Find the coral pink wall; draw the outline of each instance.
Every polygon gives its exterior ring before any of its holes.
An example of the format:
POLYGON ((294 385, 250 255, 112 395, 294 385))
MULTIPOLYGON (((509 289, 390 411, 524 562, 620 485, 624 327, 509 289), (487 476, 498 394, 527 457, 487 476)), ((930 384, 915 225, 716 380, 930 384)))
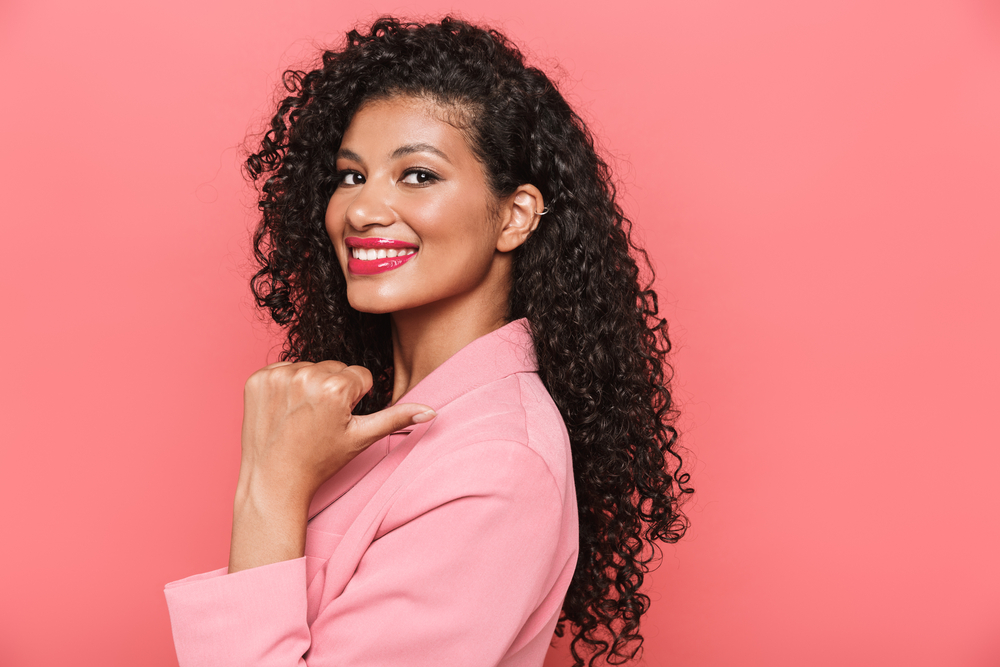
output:
POLYGON ((697 496, 688 509, 694 526, 651 579, 645 663, 685 667, 838 665, 983 666, 1000 664, 1000 439, 997 435, 1000 321, 1000 8, 987 0, 755 0, 582 3, 532 1, 388 4, 242 0, 158 3, 7 0, 0 8, 4 289, 3 293, 0 478, 0 666, 174 666, 162 584, 225 563, 237 467, 242 381, 273 354, 272 334, 255 320, 245 284, 247 226, 253 203, 238 174, 238 149, 248 126, 264 114, 280 70, 375 11, 438 13, 452 9, 501 24, 547 68, 558 58, 566 91, 599 133, 627 188, 625 203, 652 252, 676 343, 677 391, 697 496))

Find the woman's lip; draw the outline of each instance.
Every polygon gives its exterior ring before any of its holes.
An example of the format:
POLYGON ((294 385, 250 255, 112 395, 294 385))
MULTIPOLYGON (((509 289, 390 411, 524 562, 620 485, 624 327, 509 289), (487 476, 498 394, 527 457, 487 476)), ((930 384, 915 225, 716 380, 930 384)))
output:
POLYGON ((348 261, 348 269, 352 274, 359 275, 371 275, 383 273, 398 268, 417 255, 417 253, 407 255, 392 257, 380 258, 372 260, 362 260, 350 257, 348 261))
POLYGON ((417 249, 417 245, 397 240, 377 237, 349 237, 345 239, 345 244, 350 248, 410 248, 417 249))

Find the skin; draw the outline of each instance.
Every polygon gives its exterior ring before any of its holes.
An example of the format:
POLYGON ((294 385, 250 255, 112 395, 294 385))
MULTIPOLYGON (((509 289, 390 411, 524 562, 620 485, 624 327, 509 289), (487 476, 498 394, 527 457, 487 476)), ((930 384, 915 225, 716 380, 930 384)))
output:
POLYGON ((241 468, 235 501, 229 572, 233 572, 303 556, 309 502, 320 486, 364 449, 392 432, 436 416, 428 406, 396 402, 417 383, 468 343, 504 325, 510 284, 512 253, 537 227, 544 202, 538 189, 527 183, 499 202, 490 191, 486 176, 460 128, 461 112, 422 98, 396 97, 365 104, 355 115, 344 136, 336 161, 341 180, 327 207, 326 228, 345 275, 349 303, 361 312, 390 313, 394 356, 393 406, 368 416, 351 415, 351 410, 373 385, 369 370, 335 361, 272 364, 254 373, 245 386, 241 468), (418 246, 416 255, 396 270, 374 275, 353 275, 347 266, 351 255, 346 238, 389 238, 418 246))

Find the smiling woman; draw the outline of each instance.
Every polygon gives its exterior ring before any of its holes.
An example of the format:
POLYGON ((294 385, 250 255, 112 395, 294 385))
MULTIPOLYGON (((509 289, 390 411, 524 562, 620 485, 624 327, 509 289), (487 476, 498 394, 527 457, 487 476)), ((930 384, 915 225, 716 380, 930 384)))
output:
POLYGON ((499 33, 450 19, 424 25, 380 19, 364 34, 352 30, 342 51, 326 51, 320 69, 286 74, 288 92, 247 169, 261 187, 262 219, 254 240, 260 268, 251 284, 259 303, 288 331, 283 360, 256 372, 246 383, 240 476, 236 495, 229 567, 168 584, 166 592, 180 665, 542 665, 551 638, 570 625, 575 663, 633 658, 642 642, 638 624, 650 601, 640 590, 657 541, 677 541, 686 529, 678 500, 690 491, 676 451, 665 357, 670 347, 653 292, 639 284, 639 261, 646 261, 617 202, 609 169, 596 153, 590 133, 542 71, 526 66, 520 53, 499 33))

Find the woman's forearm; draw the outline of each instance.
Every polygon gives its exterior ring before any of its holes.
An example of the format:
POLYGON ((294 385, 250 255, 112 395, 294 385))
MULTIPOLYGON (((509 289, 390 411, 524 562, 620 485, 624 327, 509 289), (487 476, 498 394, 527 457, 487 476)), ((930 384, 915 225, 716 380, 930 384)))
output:
POLYGON ((241 479, 235 498, 229 567, 229 573, 296 558, 303 556, 310 498, 297 494, 272 490, 262 483, 241 479))

